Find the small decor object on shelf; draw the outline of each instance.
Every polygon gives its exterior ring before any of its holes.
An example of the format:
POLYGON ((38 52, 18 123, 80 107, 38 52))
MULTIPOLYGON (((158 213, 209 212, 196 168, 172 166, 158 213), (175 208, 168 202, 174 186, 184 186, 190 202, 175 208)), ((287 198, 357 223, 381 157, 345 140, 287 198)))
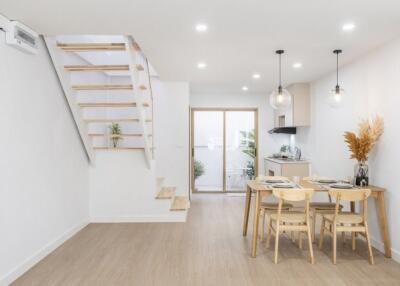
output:
POLYGON ((112 147, 115 148, 117 147, 118 143, 119 140, 122 139, 121 134, 121 129, 119 124, 117 123, 112 123, 109 127, 111 132, 110 136, 112 143, 112 147))
POLYGON ((380 137, 383 133, 384 125, 383 120, 380 116, 376 116, 371 122, 367 119, 362 120, 359 124, 358 136, 352 132, 344 132, 345 141, 347 144, 351 153, 350 159, 356 159, 358 162, 355 167, 354 172, 354 181, 355 185, 362 186, 368 185, 369 183, 368 165, 366 163, 369 154, 372 149, 377 142, 380 137))

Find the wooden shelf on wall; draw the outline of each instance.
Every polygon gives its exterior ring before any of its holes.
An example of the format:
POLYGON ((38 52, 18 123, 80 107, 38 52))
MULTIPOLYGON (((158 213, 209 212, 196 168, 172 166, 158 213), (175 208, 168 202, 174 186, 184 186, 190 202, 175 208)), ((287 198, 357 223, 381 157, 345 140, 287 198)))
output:
POLYGON ((72 89, 77 91, 82 90, 131 90, 133 89, 133 85, 129 84, 111 84, 109 85, 72 85, 72 89))
POLYGON ((125 50, 125 43, 57 43, 57 47, 65 51, 73 52, 88 51, 120 51, 125 50))
POLYGON ((129 65, 65 65, 64 68, 69 71, 128 71, 129 69, 129 65))
MULTIPOLYGON (((77 104, 83 108, 100 108, 104 107, 117 108, 132 107, 136 107, 138 103, 134 102, 116 102, 112 103, 100 102, 81 102, 77 104)), ((149 104, 147 103, 143 103, 144 108, 145 107, 149 107, 149 104)))

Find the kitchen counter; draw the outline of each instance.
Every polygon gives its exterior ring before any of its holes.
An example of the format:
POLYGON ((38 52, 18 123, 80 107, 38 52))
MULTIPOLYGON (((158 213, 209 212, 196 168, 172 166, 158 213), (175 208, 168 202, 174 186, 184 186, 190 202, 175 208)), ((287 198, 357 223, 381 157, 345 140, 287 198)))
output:
POLYGON ((282 164, 309 164, 310 162, 310 161, 306 159, 294 160, 288 159, 290 160, 276 158, 266 157, 264 157, 264 159, 275 163, 282 164))
POLYGON ((310 165, 310 161, 305 159, 297 160, 288 160, 276 158, 264 157, 264 174, 268 176, 278 176, 291 177, 295 176, 304 177, 309 176, 310 165))

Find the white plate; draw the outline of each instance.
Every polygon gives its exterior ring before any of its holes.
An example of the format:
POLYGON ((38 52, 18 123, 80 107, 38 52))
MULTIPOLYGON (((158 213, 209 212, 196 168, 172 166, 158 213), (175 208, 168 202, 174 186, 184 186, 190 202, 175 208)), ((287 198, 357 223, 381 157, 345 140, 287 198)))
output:
POLYGON ((333 179, 317 179, 316 182, 321 183, 330 184, 339 182, 337 180, 333 179))
POLYGON ((264 181, 262 181, 268 184, 275 184, 282 183, 286 183, 286 181, 279 179, 269 179, 264 181))
POLYGON ((353 187, 353 185, 345 183, 337 183, 335 184, 331 184, 330 186, 331 188, 342 189, 352 189, 353 187))
POLYGON ((280 183, 272 185, 273 188, 293 188, 296 186, 292 183, 280 183))

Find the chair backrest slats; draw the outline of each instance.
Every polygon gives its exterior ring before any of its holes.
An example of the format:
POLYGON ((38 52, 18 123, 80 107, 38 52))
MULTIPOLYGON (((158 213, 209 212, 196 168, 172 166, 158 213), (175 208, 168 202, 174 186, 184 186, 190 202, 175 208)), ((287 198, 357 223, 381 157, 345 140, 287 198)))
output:
POLYGON ((347 190, 334 189, 330 189, 329 191, 329 195, 336 200, 351 201, 362 201, 370 196, 371 192, 371 190, 367 189, 347 190))
POLYGON ((290 188, 286 189, 284 188, 280 188, 278 189, 273 189, 273 192, 274 196, 285 201, 304 201, 311 198, 311 197, 313 193, 313 189, 290 188))

